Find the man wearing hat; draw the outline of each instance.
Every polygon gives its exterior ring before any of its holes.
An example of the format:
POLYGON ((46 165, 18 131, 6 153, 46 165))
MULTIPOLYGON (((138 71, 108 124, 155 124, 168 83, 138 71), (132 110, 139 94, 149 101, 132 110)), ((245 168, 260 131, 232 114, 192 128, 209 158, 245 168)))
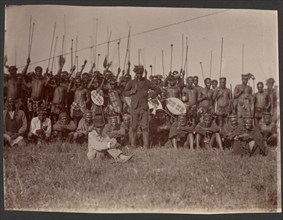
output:
POLYGON ((24 91, 26 87, 26 84, 24 80, 19 81, 18 75, 19 76, 25 76, 26 73, 29 65, 30 64, 30 60, 28 57, 26 65, 23 70, 21 74, 17 74, 17 67, 15 66, 9 66, 8 70, 10 74, 7 77, 5 82, 4 83, 4 89, 6 90, 6 94, 8 100, 10 98, 14 99, 16 107, 17 108, 23 107, 24 99, 24 91))
POLYGON ((258 125, 263 116, 264 111, 265 112, 269 112, 271 107, 271 103, 270 96, 266 93, 264 93, 263 86, 264 88, 264 84, 262 82, 258 82, 257 85, 258 92, 254 94, 254 113, 256 125, 258 125))
POLYGON ((37 141, 39 146, 41 143, 41 141, 49 141, 49 140, 51 136, 51 119, 47 118, 47 112, 46 108, 43 107, 38 110, 38 116, 31 119, 30 130, 28 135, 28 139, 31 141, 37 141))
POLYGON ((239 140, 241 144, 239 147, 243 148, 243 153, 248 153, 250 157, 251 156, 257 153, 262 154, 260 155, 266 156, 266 142, 264 142, 262 135, 257 127, 253 125, 253 118, 250 116, 245 116, 243 122, 244 120, 244 129, 242 129, 240 125, 239 128, 241 130, 240 134, 235 137, 235 140, 239 140))
POLYGON ((27 120, 25 114, 22 110, 16 108, 15 101, 13 98, 8 98, 7 103, 7 108, 3 113, 3 124, 4 136, 3 134, 4 139, 4 143, 6 143, 12 146, 16 145, 20 146, 24 146, 25 144, 23 137, 23 136, 27 130, 27 120))
POLYGON ((196 147, 198 150, 201 146, 201 145, 205 147, 206 148, 210 148, 214 147, 215 140, 216 140, 217 146, 220 150, 223 150, 222 142, 221 140, 220 133, 220 129, 213 120, 212 114, 206 113, 204 114, 203 115, 203 121, 199 122, 197 126, 195 127, 196 137, 196 147))
POLYGON ((220 81, 220 87, 215 89, 213 96, 213 100, 215 101, 215 111, 217 118, 218 125, 222 128, 227 121, 227 117, 231 112, 231 107, 233 99, 232 98, 232 93, 230 89, 226 88, 226 79, 225 77, 221 77, 219 81, 220 81))
POLYGON ((148 99, 148 93, 150 89, 154 92, 151 93, 151 98, 155 98, 161 93, 161 89, 155 85, 147 79, 143 77, 144 68, 141 64, 137 66, 135 66, 133 71, 136 73, 136 79, 129 81, 125 88, 125 92, 130 92, 131 102, 131 130, 130 128, 131 144, 132 146, 136 146, 136 137, 138 126, 140 126, 142 130, 143 138, 143 147, 149 147, 148 126, 148 118, 149 114, 148 99))
POLYGON ((188 148, 193 149, 193 145, 194 141, 193 136, 194 129, 194 125, 190 122, 187 121, 186 115, 179 115, 177 121, 173 123, 171 127, 170 128, 169 135, 169 139, 167 143, 165 144, 168 146, 173 146, 175 150, 176 149, 181 146, 187 147, 188 148))
POLYGON ((234 93, 234 105, 236 105, 235 109, 236 109, 238 117, 239 120, 242 121, 243 116, 249 115, 253 115, 252 113, 253 109, 252 108, 253 104, 252 95, 252 87, 248 85, 247 85, 249 78, 249 74, 242 74, 242 84, 239 84, 235 86, 234 93))

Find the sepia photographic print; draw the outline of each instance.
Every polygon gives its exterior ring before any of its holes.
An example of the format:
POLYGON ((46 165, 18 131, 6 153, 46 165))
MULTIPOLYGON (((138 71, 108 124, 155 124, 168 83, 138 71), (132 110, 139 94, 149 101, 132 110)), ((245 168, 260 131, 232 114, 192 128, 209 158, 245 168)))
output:
POLYGON ((5 5, 4 63, 3 70, 3 154, 4 210, 58 212, 101 213, 189 213, 197 214, 281 212, 280 114, 278 40, 278 15, 276 10, 191 8, 70 6, 56 5, 5 5))

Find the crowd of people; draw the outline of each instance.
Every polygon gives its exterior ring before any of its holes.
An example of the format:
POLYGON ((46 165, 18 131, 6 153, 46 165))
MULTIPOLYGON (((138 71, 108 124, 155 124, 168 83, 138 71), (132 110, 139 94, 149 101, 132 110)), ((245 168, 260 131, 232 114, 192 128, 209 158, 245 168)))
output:
POLYGON ((65 149, 71 143, 88 143, 88 152, 87 157, 91 159, 105 154, 113 157, 116 162, 126 162, 134 155, 125 155, 121 149, 123 147, 132 148, 141 146, 148 148, 160 146, 176 148, 185 147, 191 149, 210 148, 222 150, 231 149, 236 153, 252 155, 257 154, 266 155, 268 147, 277 145, 277 93, 273 78, 267 79, 265 89, 263 82, 257 82, 257 93, 248 84, 249 80, 255 80, 253 74, 242 74, 242 84, 236 85, 233 91, 226 87, 226 77, 220 77, 219 81, 208 78, 204 79, 204 88, 200 86, 198 76, 186 76, 184 70, 170 72, 166 77, 159 75, 148 75, 147 70, 141 65, 137 65, 132 68, 129 61, 126 70, 117 69, 117 73, 110 71, 111 63, 104 62, 102 73, 93 64, 89 72, 84 72, 85 61, 80 71, 73 66, 70 71, 63 71, 65 57, 59 56, 59 68, 56 74, 46 69, 45 74, 42 67, 38 66, 32 72, 28 72, 30 61, 29 57, 23 71, 18 74, 16 66, 8 66, 5 59, 5 67, 8 73, 4 74, 4 139, 6 146, 24 146, 28 142, 40 145, 44 142, 61 141, 60 151, 65 149), (176 112, 172 112, 168 106, 169 99, 175 104, 176 112), (176 114, 181 106, 185 106, 185 111, 176 114), (134 76, 130 75, 133 70, 134 76))

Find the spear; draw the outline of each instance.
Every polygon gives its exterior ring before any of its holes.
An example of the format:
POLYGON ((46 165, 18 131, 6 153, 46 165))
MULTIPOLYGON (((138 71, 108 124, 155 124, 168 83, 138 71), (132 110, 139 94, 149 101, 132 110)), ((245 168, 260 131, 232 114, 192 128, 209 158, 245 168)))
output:
POLYGON ((244 52, 245 46, 243 43, 242 48, 242 74, 244 74, 244 52))
POLYGON ((62 58, 64 54, 64 43, 65 35, 63 35, 62 40, 62 58))
POLYGON ((202 62, 200 62, 201 69, 203 80, 204 82, 204 74, 203 69, 202 62))
POLYGON ((117 44, 118 44, 118 57, 119 67, 120 69, 120 39, 117 44))
POLYGON ((222 64, 223 50, 223 40, 224 40, 222 36, 221 47, 221 51, 220 64, 220 77, 221 79, 222 68, 222 64))
POLYGON ((71 41, 71 68, 73 68, 73 38, 71 41))
POLYGON ((140 49, 138 49, 138 63, 140 66, 140 49))
POLYGON ((98 54, 97 63, 97 69, 99 66, 99 60, 100 54, 98 54))
POLYGON ((112 32, 111 30, 108 38, 107 47, 107 57, 106 55, 107 58, 108 63, 109 61, 109 55, 110 45, 110 41, 112 32))
POLYGON ((188 37, 186 37, 186 77, 188 73, 188 59, 187 61, 188 57, 188 37))
POLYGON ((78 42, 78 36, 76 36, 75 49, 75 60, 77 56, 77 52, 78 42))
POLYGON ((53 34, 52 38, 50 51, 48 63, 48 70, 49 68, 51 58, 52 50, 54 41, 56 26, 56 21, 54 24, 53 34))
POLYGON ((31 36, 32 22, 32 16, 30 16, 29 32, 28 47, 28 58, 30 54, 30 50, 31 36))
POLYGON ((53 72, 53 67, 54 63, 55 55, 57 44, 58 36, 56 36, 55 44, 53 53, 53 57, 51 67, 51 72, 53 72))
POLYGON ((124 64, 124 69, 125 71, 127 56, 128 56, 129 48, 130 35, 131 29, 131 25, 129 28, 128 37, 126 50, 124 64))
POLYGON ((96 31, 95 35, 96 33, 95 40, 95 50, 94 57, 94 61, 96 61, 97 46, 97 42, 98 30, 98 19, 96 19, 96 31))
POLYGON ((213 51, 211 50, 210 63, 210 78, 211 80, 212 70, 212 61, 213 51))
POLYGON ((91 35, 90 38, 90 46, 91 44, 90 49, 90 58, 91 66, 93 66, 93 39, 91 35))
POLYGON ((32 56, 31 55, 31 53, 33 38, 33 36, 35 24, 34 21, 32 25, 32 30, 31 35, 29 47, 29 52, 28 57, 32 56))
POLYGON ((164 54, 162 49, 162 64, 163 74, 163 78, 165 76, 164 65, 164 54))
POLYGON ((170 68, 170 72, 172 72, 172 63, 173 49, 173 44, 171 44, 171 55, 170 68))
POLYGON ((182 70, 183 64, 183 54, 184 40, 184 34, 182 34, 182 59, 181 63, 182 61, 181 68, 182 70))

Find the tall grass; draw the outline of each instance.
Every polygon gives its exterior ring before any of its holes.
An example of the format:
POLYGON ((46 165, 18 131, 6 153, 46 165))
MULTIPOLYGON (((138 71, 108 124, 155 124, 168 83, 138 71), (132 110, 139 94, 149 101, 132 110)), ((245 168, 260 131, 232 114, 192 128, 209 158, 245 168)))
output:
POLYGON ((197 150, 182 149, 176 150, 164 147, 148 149, 139 148, 129 150, 136 155, 128 163, 116 164, 109 158, 89 161, 86 156, 88 146, 71 144, 64 152, 58 152, 57 148, 60 143, 56 142, 40 146, 30 145, 20 148, 4 149, 5 183, 5 196, 4 201, 5 209, 12 210, 58 211, 101 212, 213 212, 217 211, 242 212, 275 211, 280 207, 277 184, 277 163, 276 159, 277 149, 270 149, 267 157, 255 156, 250 158, 233 155, 229 150, 222 152, 215 150, 197 150))

